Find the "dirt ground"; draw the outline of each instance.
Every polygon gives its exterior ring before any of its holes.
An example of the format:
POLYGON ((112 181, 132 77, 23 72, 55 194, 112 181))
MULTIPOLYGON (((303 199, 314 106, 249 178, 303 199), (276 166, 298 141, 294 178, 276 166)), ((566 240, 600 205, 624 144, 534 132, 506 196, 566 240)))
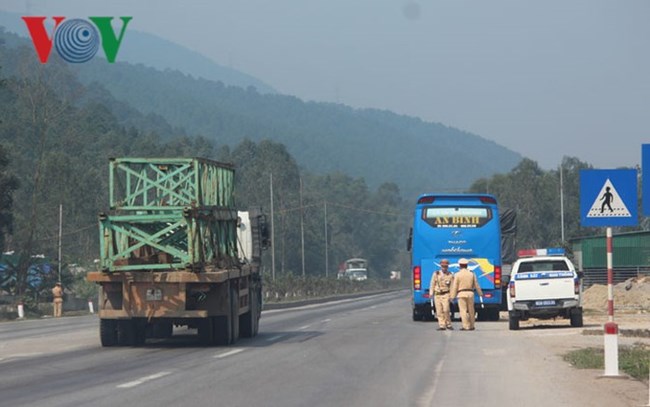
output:
MULTIPOLYGON (((520 323, 520 329, 526 333, 534 336, 537 341, 552 351, 560 360, 568 351, 590 347, 604 349, 604 324, 610 320, 607 310, 608 289, 606 285, 594 285, 583 292, 584 328, 571 328, 568 320, 563 319, 553 320, 531 320, 520 323)), ((614 319, 619 329, 617 340, 619 347, 642 343, 650 345, 650 277, 627 280, 613 286, 614 302, 614 319)), ((575 369, 570 379, 578 386, 589 388, 593 386, 603 387, 620 398, 620 406, 650 406, 650 391, 648 379, 640 381, 629 377, 619 369, 620 376, 614 377, 604 377, 604 369, 592 370, 575 369)), ((507 319, 507 313, 503 313, 502 318, 507 319)))

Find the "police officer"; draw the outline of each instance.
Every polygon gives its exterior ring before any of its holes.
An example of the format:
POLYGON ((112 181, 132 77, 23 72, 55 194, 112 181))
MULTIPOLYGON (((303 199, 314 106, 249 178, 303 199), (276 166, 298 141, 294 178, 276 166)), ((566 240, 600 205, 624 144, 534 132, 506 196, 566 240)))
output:
POLYGON ((458 303, 462 324, 462 330, 475 330, 475 324, 474 291, 476 291, 482 299, 483 294, 475 274, 467 268, 468 264, 468 259, 463 258, 458 261, 460 270, 455 274, 451 289, 451 298, 458 298, 458 303))
POLYGON ((439 330, 453 329, 451 322, 450 311, 450 291, 454 275, 448 270, 449 262, 447 259, 442 259, 440 262, 441 269, 434 272, 431 281, 429 293, 434 296, 435 306, 435 310, 439 325, 438 331, 439 330))
POLYGON ((63 290, 61 284, 61 282, 57 282, 55 286, 52 290, 53 298, 53 317, 62 317, 63 297, 63 290))

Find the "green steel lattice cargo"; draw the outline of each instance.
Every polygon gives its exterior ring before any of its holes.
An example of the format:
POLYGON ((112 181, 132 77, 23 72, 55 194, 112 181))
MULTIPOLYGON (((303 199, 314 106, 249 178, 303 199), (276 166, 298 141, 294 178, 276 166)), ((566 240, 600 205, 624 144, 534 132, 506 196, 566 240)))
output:
POLYGON ((109 162, 109 191, 110 211, 99 215, 100 241, 100 271, 88 272, 88 280, 100 285, 99 303, 100 337, 103 346, 143 344, 147 338, 164 338, 172 335, 174 326, 186 326, 197 329, 200 340, 205 344, 227 345, 236 341, 238 337, 251 337, 257 334, 262 305, 260 267, 261 251, 268 243, 265 220, 260 208, 238 213, 234 204, 234 170, 230 165, 197 158, 114 158, 109 162))

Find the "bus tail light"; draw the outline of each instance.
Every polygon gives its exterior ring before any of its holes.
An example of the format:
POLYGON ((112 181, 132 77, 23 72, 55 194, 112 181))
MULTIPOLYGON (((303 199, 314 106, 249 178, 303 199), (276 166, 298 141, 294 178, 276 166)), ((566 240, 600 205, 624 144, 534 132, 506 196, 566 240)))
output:
POLYGON ((483 196, 479 198, 482 203, 485 204, 491 204, 496 205, 497 203, 495 198, 488 196, 483 196))
POLYGON ((494 271, 494 282, 495 288, 499 288, 501 287, 501 283, 502 271, 501 266, 495 266, 494 271))
POLYGON ((510 281, 509 286, 509 294, 511 298, 514 298, 515 296, 515 285, 514 281, 510 281))
POLYGON ((430 204, 434 202, 435 201, 435 197, 431 196, 423 196, 418 199, 418 204, 430 204))
POLYGON ((420 290, 421 288, 421 267, 416 265, 413 269, 413 286, 414 290, 420 290))

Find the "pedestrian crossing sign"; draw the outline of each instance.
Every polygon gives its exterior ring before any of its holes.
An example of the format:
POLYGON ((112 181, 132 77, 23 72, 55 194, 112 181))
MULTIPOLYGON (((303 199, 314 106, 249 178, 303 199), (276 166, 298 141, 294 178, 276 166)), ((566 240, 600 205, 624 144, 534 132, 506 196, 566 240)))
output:
POLYGON ((643 201, 643 214, 646 216, 650 216, 650 144, 642 144, 641 147, 641 198, 643 201))
POLYGON ((580 192, 581 226, 638 226, 637 201, 637 172, 633 169, 628 170, 580 170, 580 192))

